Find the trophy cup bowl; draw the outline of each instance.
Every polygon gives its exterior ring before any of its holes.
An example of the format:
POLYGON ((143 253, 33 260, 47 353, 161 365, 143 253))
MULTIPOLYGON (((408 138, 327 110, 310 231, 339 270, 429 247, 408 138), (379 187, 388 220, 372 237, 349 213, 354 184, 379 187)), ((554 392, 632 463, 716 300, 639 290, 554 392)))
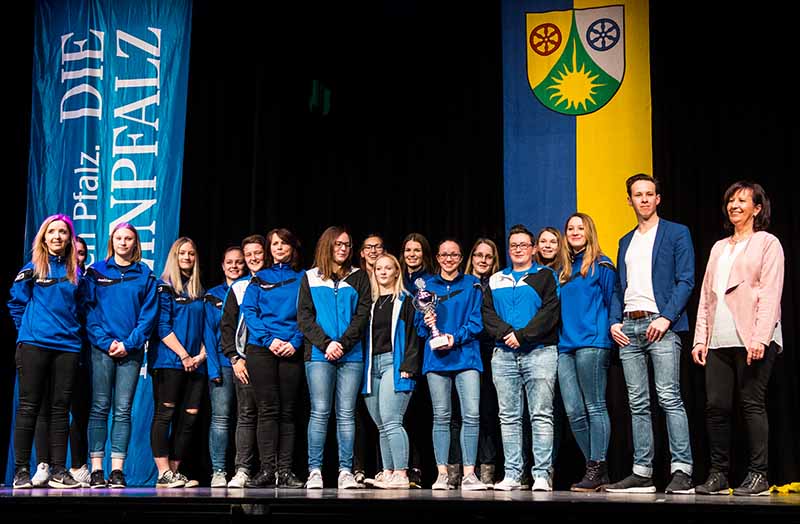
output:
MULTIPOLYGON (((424 280, 420 278, 414 282, 418 289, 413 299, 413 304, 416 309, 424 315, 431 311, 435 312, 439 302, 439 298, 437 294, 426 289, 426 284, 424 280)), ((442 334, 434 323, 430 328, 432 336, 428 342, 432 350, 437 350, 449 345, 449 340, 446 334, 442 334)))

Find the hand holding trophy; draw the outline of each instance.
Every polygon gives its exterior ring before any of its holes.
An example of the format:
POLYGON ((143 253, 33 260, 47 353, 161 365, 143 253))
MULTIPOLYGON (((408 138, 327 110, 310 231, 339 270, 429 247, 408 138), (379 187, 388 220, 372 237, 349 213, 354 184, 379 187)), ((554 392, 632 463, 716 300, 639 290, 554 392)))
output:
MULTIPOLYGON (((413 304, 416 310, 420 312, 424 315, 428 313, 434 313, 439 301, 439 297, 433 292, 426 289, 426 283, 424 279, 418 278, 414 281, 418 289, 413 300, 413 304)), ((429 343, 432 350, 440 349, 450 345, 450 338, 445 334, 441 334, 434 321, 430 328, 432 336, 429 343)))

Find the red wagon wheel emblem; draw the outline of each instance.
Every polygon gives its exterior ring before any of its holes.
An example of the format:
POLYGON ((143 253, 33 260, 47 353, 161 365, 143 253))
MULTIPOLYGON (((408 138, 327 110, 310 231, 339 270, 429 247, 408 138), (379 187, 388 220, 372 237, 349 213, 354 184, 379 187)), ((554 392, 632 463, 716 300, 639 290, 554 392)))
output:
POLYGON ((558 27, 551 23, 544 23, 534 28, 531 33, 529 39, 530 46, 534 52, 542 56, 546 56, 551 54, 559 48, 562 42, 562 34, 558 27))

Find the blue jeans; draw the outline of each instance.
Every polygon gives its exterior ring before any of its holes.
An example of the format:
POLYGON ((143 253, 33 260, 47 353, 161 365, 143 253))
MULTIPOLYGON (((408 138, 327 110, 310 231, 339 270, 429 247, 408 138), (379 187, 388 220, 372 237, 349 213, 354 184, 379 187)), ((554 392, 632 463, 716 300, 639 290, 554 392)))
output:
POLYGON ((408 436, 402 424, 405 413, 412 394, 411 390, 395 392, 393 353, 388 352, 374 356, 372 361, 371 394, 364 396, 365 404, 379 431, 379 439, 382 462, 384 470, 405 470, 408 466, 409 443, 408 436))
POLYGON ((231 418, 233 414, 233 409, 235 398, 234 377, 232 368, 227 366, 221 366, 222 383, 209 382, 209 392, 211 412, 211 419, 209 431, 209 450, 212 467, 214 471, 226 471, 226 464, 227 448, 229 439, 231 418))
POLYGON ((619 350, 628 392, 628 397, 632 420, 632 429, 634 449, 633 472, 639 476, 652 477, 654 452, 647 358, 652 362, 657 399, 665 414, 671 456, 671 473, 680 470, 691 476, 693 464, 688 423, 681 396, 680 383, 680 362, 681 340, 673 331, 668 330, 660 341, 649 343, 644 332, 657 315, 651 315, 641 319, 624 321, 622 329, 631 343, 619 350))
POLYGON ((433 440, 434 454, 437 465, 448 465, 450 438, 451 402, 452 386, 454 381, 457 390, 462 419, 460 442, 462 454, 462 464, 466 466, 474 466, 477 454, 478 438, 480 419, 479 415, 480 393, 480 374, 477 370, 472 369, 456 372, 429 372, 427 376, 433 411, 433 440))
POLYGON ((499 414, 505 462, 505 476, 517 480, 522 476, 522 433, 523 393, 527 396, 532 432, 532 447, 533 461, 532 474, 534 478, 547 478, 551 475, 553 440, 553 402, 554 398, 558 356, 556 346, 549 346, 524 352, 506 350, 499 348, 494 349, 492 360, 493 379, 498 393, 499 414))
POLYGON ((321 469, 330 413, 335 393, 336 405, 336 415, 339 470, 351 471, 352 467, 355 428, 354 415, 356 400, 361 387, 364 362, 329 362, 315 361, 305 363, 307 381, 309 389, 311 408, 308 429, 308 470, 321 469))
POLYGON ((93 347, 91 351, 92 373, 92 397, 88 425, 88 435, 90 458, 104 458, 106 441, 108 432, 108 416, 113 402, 113 419, 111 429, 111 459, 126 459, 131 432, 131 412, 143 359, 144 350, 136 350, 121 359, 111 358, 106 351, 93 347))
POLYGON ((572 353, 559 353, 558 358, 558 381, 565 409, 574 437, 586 461, 605 461, 610 437, 610 421, 606 403, 606 389, 611 350, 602 348, 581 348, 572 353))

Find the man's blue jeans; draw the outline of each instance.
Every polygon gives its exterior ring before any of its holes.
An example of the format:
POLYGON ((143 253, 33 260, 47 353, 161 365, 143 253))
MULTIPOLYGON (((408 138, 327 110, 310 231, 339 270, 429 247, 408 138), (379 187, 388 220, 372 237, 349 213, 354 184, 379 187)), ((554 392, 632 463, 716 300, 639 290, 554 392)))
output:
POLYGON ((549 346, 526 351, 513 351, 495 348, 492 359, 492 373, 498 396, 500 422, 505 461, 505 476, 516 480, 520 479, 522 471, 522 433, 523 393, 527 396, 531 420, 533 461, 532 474, 534 478, 549 478, 551 474, 553 443, 553 403, 557 369, 558 356, 556 346, 549 346))
POLYGON ((680 470, 688 475, 692 474, 693 464, 687 415, 681 398, 680 381, 680 362, 681 340, 673 331, 668 330, 660 341, 649 342, 645 335, 648 325, 659 316, 655 314, 639 319, 625 319, 621 330, 630 340, 629 344, 619 350, 628 392, 628 399, 631 413, 634 450, 633 473, 646 477, 652 477, 654 452, 647 358, 652 362, 656 391, 658 402, 665 414, 671 457, 671 473, 680 470))

